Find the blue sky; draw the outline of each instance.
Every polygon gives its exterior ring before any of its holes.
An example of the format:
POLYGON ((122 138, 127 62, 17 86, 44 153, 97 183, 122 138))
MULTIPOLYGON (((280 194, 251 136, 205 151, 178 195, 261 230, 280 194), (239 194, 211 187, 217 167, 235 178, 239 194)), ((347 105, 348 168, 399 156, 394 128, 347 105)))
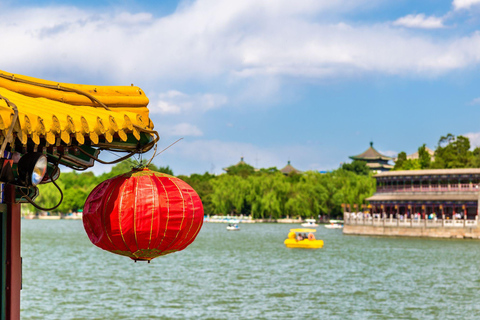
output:
MULTIPOLYGON (((348 156, 363 152, 372 140, 376 149, 392 157, 402 150, 412 154, 423 142, 434 150, 440 136, 450 133, 469 136, 473 145, 480 145, 480 0, 430 0, 418 1, 396 0, 263 0, 221 1, 215 0, 167 1, 103 0, 90 1, 19 0, 0 2, 0 36, 4 50, 0 50, 1 70, 62 82, 108 85, 139 85, 150 98, 151 117, 162 139, 159 147, 163 148, 179 138, 184 139, 155 159, 156 165, 168 165, 178 174, 212 172, 221 174, 222 168, 238 162, 240 158, 257 167, 283 167, 289 159, 299 170, 330 170, 349 160, 348 156)), ((105 166, 96 166, 95 171, 110 170, 105 166)))

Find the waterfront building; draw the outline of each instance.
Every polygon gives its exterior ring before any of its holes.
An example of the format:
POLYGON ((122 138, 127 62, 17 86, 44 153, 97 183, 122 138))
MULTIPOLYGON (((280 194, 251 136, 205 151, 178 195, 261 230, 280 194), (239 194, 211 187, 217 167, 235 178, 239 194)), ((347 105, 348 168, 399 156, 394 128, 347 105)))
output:
POLYGON ((288 175, 292 173, 297 174, 299 174, 303 172, 297 169, 292 166, 290 161, 289 160, 287 164, 284 168, 280 169, 280 172, 285 175, 288 175))
POLYGON ((474 169, 441 169, 423 170, 393 171, 380 173, 375 176, 377 187, 376 193, 371 197, 366 199, 371 205, 372 212, 384 212, 390 214, 410 215, 414 213, 419 213, 423 216, 433 213, 443 215, 451 219, 456 213, 473 219, 477 215, 479 195, 480 169, 474 169))
POLYGON ((480 229, 477 229, 479 201, 480 168, 469 168, 467 169, 442 169, 399 171, 382 172, 375 175, 377 189, 374 195, 366 199, 369 203, 368 210, 360 213, 348 212, 349 207, 345 206, 346 210, 344 218, 346 227, 345 233, 354 234, 397 235, 444 237, 457 237, 480 238, 480 229))
POLYGON ((360 154, 355 156, 350 156, 349 159, 356 160, 365 161, 367 166, 374 172, 382 172, 391 170, 394 167, 388 163, 391 160, 393 160, 393 158, 383 155, 373 148, 373 142, 370 142, 370 146, 367 150, 360 154))

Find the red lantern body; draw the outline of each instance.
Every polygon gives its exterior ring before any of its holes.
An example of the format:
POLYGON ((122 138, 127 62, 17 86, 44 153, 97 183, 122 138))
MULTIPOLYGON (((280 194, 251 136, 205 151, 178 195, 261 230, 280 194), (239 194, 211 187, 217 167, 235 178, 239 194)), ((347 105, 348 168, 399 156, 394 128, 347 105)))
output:
POLYGON ((83 213, 83 221, 85 229, 92 243, 101 248, 110 252, 130 257, 135 260, 150 260, 157 257, 185 249, 195 238, 199 232, 203 223, 203 208, 201 200, 197 194, 188 184, 177 178, 166 174, 151 171, 147 169, 141 169, 111 178, 101 183, 91 192, 86 201, 83 213))

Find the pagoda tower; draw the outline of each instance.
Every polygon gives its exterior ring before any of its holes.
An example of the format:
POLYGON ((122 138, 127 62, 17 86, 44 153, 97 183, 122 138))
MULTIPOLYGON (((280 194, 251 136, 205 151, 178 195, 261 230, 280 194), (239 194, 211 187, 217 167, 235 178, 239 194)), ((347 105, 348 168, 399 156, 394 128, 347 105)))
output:
POLYGON ((367 150, 360 154, 355 156, 350 156, 349 159, 356 160, 365 161, 367 166, 374 172, 383 172, 391 170, 394 166, 387 163, 389 160, 393 160, 393 158, 383 155, 373 148, 373 142, 370 142, 370 146, 367 150))
POLYGON ((291 165, 290 161, 289 160, 287 164, 284 168, 280 169, 280 172, 285 175, 288 175, 292 173, 298 174, 302 173, 301 171, 295 168, 291 165))

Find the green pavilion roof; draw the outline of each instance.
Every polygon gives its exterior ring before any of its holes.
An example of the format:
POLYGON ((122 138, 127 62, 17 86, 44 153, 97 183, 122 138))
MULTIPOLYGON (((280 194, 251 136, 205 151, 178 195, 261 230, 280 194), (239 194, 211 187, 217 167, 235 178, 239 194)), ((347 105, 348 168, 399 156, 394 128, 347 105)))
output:
POLYGON ((351 156, 348 158, 355 160, 362 160, 366 161, 371 160, 384 160, 389 161, 387 160, 392 160, 393 158, 383 155, 373 148, 373 142, 370 142, 370 146, 367 150, 360 154, 355 156, 351 156))
POLYGON ((280 169, 280 172, 286 175, 287 175, 293 172, 296 173, 301 173, 301 171, 293 167, 290 163, 290 161, 289 160, 287 164, 284 168, 280 169))

